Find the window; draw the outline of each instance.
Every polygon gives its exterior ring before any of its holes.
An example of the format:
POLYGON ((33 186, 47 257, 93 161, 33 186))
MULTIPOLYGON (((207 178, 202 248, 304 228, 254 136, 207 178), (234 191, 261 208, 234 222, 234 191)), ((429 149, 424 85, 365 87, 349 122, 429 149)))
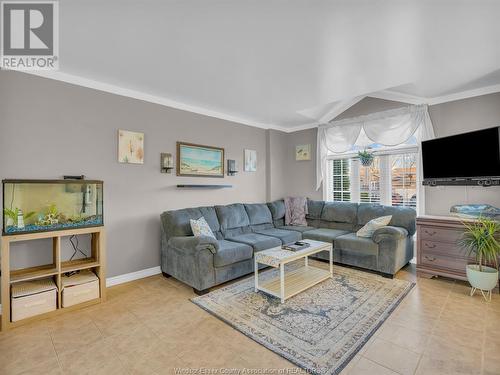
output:
POLYGON ((377 152, 371 165, 366 167, 361 165, 356 154, 351 153, 344 159, 328 159, 328 190, 326 199, 332 201, 348 201, 366 203, 377 203, 387 205, 412 207, 416 210, 417 202, 417 153, 415 148, 385 150, 377 152))
POLYGON ((328 187, 329 185, 329 200, 340 201, 351 201, 350 180, 350 159, 338 159, 336 160, 329 160, 329 166, 330 174, 328 187))
POLYGON ((416 208, 417 187, 416 182, 417 176, 416 172, 417 158, 417 153, 405 153, 403 154, 391 155, 391 182, 392 190, 391 188, 392 204, 394 206, 407 206, 416 208))
POLYGON ((380 179, 381 175, 380 166, 380 157, 376 156, 371 165, 367 167, 360 165, 359 176, 360 180, 359 184, 360 196, 359 201, 365 203, 380 203, 380 187, 381 183, 380 179))

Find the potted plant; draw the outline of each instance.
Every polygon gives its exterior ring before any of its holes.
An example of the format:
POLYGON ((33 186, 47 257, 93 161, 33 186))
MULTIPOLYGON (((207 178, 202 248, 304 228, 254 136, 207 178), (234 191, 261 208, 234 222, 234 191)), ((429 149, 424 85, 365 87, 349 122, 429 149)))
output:
MULTIPOLYGON (((18 222, 18 219, 20 208, 10 209, 5 208, 4 211, 4 215, 7 219, 6 226, 17 226, 18 222)), ((35 215, 35 212, 29 212, 25 214, 24 213, 23 218, 24 220, 28 220, 30 218, 34 215, 35 215)))
POLYGON ((372 164, 374 157, 373 153, 370 152, 365 149, 364 151, 360 151, 358 152, 358 156, 363 166, 369 166, 372 164))
POLYGON ((467 278, 472 287, 471 296, 479 289, 487 301, 491 301, 491 292, 497 284, 499 279, 498 266, 498 257, 500 254, 500 244, 498 240, 500 233, 500 222, 487 218, 480 217, 473 221, 463 221, 465 231, 459 243, 467 252, 469 256, 474 254, 477 264, 468 264, 466 268, 467 278))

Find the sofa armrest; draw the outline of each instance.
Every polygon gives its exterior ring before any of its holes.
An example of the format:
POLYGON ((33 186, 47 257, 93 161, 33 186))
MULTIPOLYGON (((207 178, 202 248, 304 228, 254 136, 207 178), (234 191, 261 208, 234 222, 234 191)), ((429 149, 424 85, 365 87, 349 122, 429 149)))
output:
POLYGON ((172 237, 162 244, 162 271, 191 286, 197 290, 203 290, 211 287, 216 284, 215 280, 214 255, 219 249, 218 241, 212 237, 202 236, 180 236, 178 237, 172 237))
POLYGON ((374 231, 372 236, 372 240, 377 243, 381 242, 385 239, 397 240, 405 238, 409 235, 408 231, 404 228, 400 227, 389 226, 385 226, 374 231))
POLYGON ((202 250, 207 249, 214 254, 218 251, 219 247, 218 241, 214 238, 209 236, 186 236, 184 237, 171 237, 168 242, 168 246, 180 251, 188 253, 193 254, 202 250))
POLYGON ((401 227, 386 226, 376 230, 372 237, 373 241, 377 243, 379 247, 378 266, 378 270, 383 273, 393 275, 406 264, 410 261, 413 256, 413 241, 406 229, 401 227))

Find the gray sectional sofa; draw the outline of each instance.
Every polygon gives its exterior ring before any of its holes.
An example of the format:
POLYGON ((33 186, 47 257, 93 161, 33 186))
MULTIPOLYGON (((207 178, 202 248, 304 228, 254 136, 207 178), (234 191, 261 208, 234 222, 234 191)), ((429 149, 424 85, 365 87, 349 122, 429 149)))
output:
MULTIPOLYGON (((165 276, 171 276, 193 287, 196 293, 203 294, 211 287, 253 272, 253 254, 259 251, 303 239, 312 239, 334 243, 334 262, 369 269, 391 277, 413 258, 413 242, 412 237, 415 232, 416 212, 411 208, 341 202, 328 202, 308 200, 307 226, 285 226, 285 201, 279 200, 265 204, 233 204, 222 206, 190 208, 164 212, 161 216, 162 237, 161 242, 161 267, 165 276), (355 232, 370 220, 385 215, 393 215, 389 226, 378 229, 371 238, 357 237, 355 232), (190 225, 190 219, 197 219, 203 215, 217 238, 201 236, 194 238, 190 225)), ((328 254, 318 253, 318 258, 327 259, 328 254)))

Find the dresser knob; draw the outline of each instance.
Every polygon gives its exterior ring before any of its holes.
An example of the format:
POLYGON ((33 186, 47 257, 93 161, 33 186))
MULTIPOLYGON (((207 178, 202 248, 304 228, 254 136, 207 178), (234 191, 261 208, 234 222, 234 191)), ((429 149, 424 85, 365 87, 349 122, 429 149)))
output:
POLYGON ((437 259, 434 257, 425 256, 424 258, 427 260, 431 261, 435 261, 437 259))
POLYGON ((436 247, 436 244, 433 244, 425 243, 425 246, 428 248, 432 249, 436 247))
POLYGON ((424 230, 424 232, 430 236, 432 236, 436 234, 436 232, 434 231, 431 232, 427 230, 424 230))

